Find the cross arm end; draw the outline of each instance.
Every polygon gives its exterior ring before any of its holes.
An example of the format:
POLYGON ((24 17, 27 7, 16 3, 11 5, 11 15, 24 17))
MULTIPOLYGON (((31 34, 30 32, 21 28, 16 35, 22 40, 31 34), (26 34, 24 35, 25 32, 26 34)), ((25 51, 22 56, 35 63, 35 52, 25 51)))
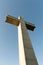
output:
POLYGON ((19 23, 18 19, 9 15, 7 16, 6 17, 6 21, 5 22, 18 26, 19 24, 19 23))
POLYGON ((34 24, 27 22, 26 23, 27 30, 28 29, 32 31, 34 31, 35 27, 36 28, 34 24))

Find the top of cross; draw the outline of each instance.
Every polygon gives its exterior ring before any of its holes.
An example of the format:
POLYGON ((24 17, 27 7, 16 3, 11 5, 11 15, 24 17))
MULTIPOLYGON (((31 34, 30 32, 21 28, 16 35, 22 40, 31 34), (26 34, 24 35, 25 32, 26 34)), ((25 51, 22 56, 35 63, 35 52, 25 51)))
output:
POLYGON ((24 21, 27 28, 28 29, 33 31, 35 27, 34 24, 27 22, 20 16, 18 18, 8 15, 6 18, 6 22, 7 22, 14 25, 19 26, 19 23, 22 19, 24 21))

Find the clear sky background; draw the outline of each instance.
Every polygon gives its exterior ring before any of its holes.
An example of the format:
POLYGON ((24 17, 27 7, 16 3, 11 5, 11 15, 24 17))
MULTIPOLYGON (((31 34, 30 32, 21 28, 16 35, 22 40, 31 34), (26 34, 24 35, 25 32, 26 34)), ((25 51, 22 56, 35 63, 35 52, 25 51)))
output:
POLYGON ((16 31, 18 31, 16 26, 6 23, 5 22, 6 16, 9 15, 16 17, 21 16, 26 20, 26 21, 31 22, 34 24, 35 24, 36 28, 34 31, 35 32, 29 31, 27 32, 29 33, 33 48, 34 48, 35 54, 37 58, 38 62, 39 65, 43 65, 43 0, 0 0, 0 65, 19 65, 18 54, 18 32, 16 31))

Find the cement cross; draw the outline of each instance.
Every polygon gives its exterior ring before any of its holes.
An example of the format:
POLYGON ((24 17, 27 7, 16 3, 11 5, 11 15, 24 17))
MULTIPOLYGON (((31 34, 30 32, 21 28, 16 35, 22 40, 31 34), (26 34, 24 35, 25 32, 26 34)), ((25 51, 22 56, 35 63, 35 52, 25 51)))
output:
MULTIPOLYGON (((19 26, 19 23, 21 19, 23 19, 21 16, 20 19, 16 18, 12 16, 8 15, 6 18, 6 22, 7 22, 14 25, 19 26)), ((27 22, 24 20, 25 24, 27 28, 28 29, 33 31, 35 27, 34 24, 27 22)))
POLYGON ((16 18, 11 16, 7 16, 6 21, 7 22, 12 24, 18 26, 18 39, 19 45, 18 43, 19 48, 18 46, 19 50, 19 65, 38 65, 36 57, 34 53, 34 51, 31 43, 30 38, 27 32, 27 28, 28 29, 33 31, 35 27, 33 24, 29 23, 28 23, 21 17, 16 18))

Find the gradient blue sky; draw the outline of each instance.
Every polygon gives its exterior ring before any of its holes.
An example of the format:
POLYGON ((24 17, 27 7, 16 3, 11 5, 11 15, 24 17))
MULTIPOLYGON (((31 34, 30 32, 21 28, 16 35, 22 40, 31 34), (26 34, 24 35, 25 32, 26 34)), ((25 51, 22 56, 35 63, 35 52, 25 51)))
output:
POLYGON ((36 57, 37 57, 38 63, 39 65, 43 65, 43 0, 0 0, 0 65, 19 65, 18 56, 18 38, 17 27, 13 25, 6 23, 5 22, 6 16, 9 15, 16 17, 21 16, 26 20, 26 21, 31 22, 35 24, 36 28, 34 31, 35 32, 29 31, 28 32, 30 36, 31 40, 35 53, 36 57))

